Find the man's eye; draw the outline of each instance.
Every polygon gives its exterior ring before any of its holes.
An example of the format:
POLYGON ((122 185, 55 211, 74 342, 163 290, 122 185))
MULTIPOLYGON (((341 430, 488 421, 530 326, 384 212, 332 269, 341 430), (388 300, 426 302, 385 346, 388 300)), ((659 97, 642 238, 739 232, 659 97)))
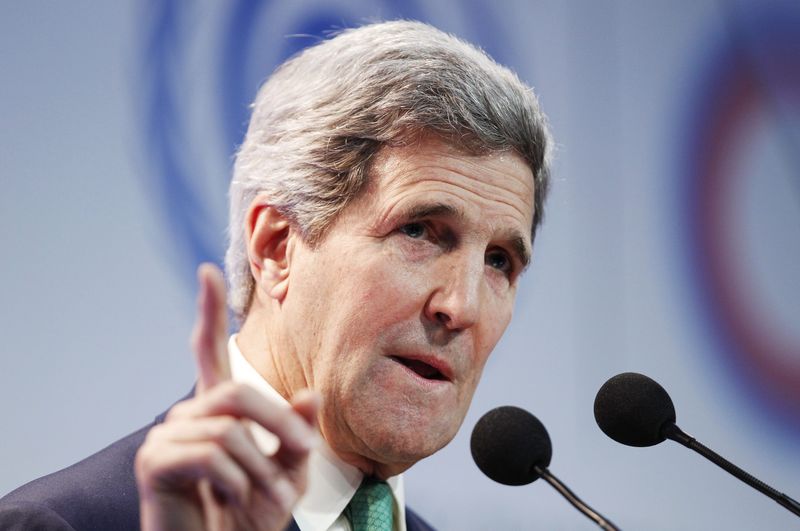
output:
POLYGON ((491 267, 509 274, 512 269, 512 263, 509 257, 504 252, 496 251, 487 253, 486 258, 486 264, 491 267))
POLYGON ((421 238, 425 235, 426 229, 425 225, 421 223, 417 222, 413 222, 401 226, 399 230, 408 237, 416 239, 421 238))

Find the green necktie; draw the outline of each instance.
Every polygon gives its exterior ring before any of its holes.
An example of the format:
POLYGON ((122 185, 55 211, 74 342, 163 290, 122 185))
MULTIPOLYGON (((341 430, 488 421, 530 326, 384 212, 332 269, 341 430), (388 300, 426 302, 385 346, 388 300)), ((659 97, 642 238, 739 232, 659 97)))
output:
POLYGON ((344 512, 352 527, 353 531, 393 531, 393 496, 390 488, 386 482, 370 477, 365 477, 344 512))

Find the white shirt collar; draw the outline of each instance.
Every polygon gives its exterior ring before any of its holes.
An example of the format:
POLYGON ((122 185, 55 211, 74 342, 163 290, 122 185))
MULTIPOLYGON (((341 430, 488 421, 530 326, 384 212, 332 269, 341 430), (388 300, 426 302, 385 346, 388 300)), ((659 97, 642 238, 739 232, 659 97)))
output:
MULTIPOLYGON (((323 440, 317 449, 312 451, 309 460, 309 481, 306 492, 292 512, 294 518, 301 530, 327 530, 349 529, 349 524, 342 514, 362 480, 363 476, 359 469, 342 461, 323 440)), ((235 334, 229 338, 228 349, 233 380, 249 385, 259 391, 269 399, 282 407, 288 407, 288 403, 256 370, 247 360, 238 347, 235 334)), ((393 493, 395 502, 395 531, 406 531, 403 475, 390 477, 387 481, 393 493)), ((274 455, 279 443, 277 437, 253 423, 251 429, 258 446, 267 455, 274 455)))

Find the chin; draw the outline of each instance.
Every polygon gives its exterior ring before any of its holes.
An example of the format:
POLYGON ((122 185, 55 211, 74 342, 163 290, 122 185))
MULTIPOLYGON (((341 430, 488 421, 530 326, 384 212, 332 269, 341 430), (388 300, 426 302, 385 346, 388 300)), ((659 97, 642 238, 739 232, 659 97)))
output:
POLYGON ((331 446, 340 455, 358 456, 378 469, 392 475, 401 472, 418 461, 431 455, 445 446, 454 438, 465 416, 469 395, 452 382, 422 382, 401 365, 393 361, 387 361, 364 373, 365 377, 353 385, 338 385, 330 400, 323 401, 331 407, 323 413, 323 433, 331 446))
POLYGON ((365 457, 388 466, 402 465, 404 470, 418 461, 431 455, 444 447, 454 438, 463 419, 452 417, 452 412, 448 415, 439 415, 429 412, 396 411, 382 415, 381 424, 368 426, 351 425, 353 431, 366 448, 365 457))

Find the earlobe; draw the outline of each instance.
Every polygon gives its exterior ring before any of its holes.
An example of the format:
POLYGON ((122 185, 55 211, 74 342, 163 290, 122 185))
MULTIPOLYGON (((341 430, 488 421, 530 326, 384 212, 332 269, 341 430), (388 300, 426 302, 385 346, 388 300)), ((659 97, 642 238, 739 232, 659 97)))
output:
POLYGON ((288 291, 290 257, 288 252, 288 241, 291 235, 291 226, 288 220, 275 208, 269 204, 267 196, 259 195, 252 202, 246 217, 246 223, 247 249, 251 272, 255 281, 256 299, 265 296, 282 303, 288 291))
POLYGON ((279 303, 283 301, 288 291, 288 283, 289 273, 288 268, 283 268, 272 275, 269 279, 264 282, 265 286, 272 286, 269 290, 269 296, 278 301, 279 303))

